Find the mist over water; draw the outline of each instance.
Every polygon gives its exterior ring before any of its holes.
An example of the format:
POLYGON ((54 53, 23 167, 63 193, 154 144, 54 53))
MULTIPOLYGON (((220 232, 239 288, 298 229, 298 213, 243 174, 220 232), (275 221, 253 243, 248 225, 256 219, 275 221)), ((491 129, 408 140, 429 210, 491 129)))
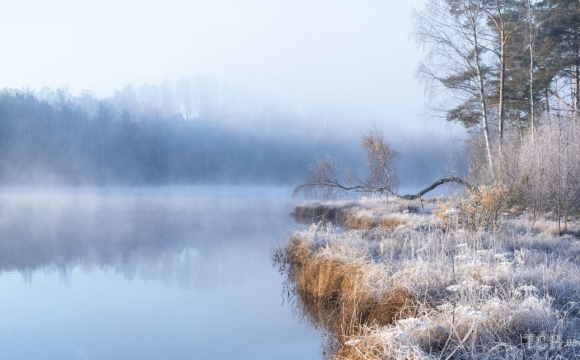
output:
POLYGON ((22 190, 3 191, 0 195, 0 290, 3 295, 0 299, 0 359, 7 359, 176 359, 205 358, 272 359, 319 358, 318 335, 294 318, 291 307, 282 305, 282 278, 270 264, 270 252, 297 227, 288 215, 294 204, 288 200, 289 188, 259 188, 190 187, 184 188, 131 189, 22 190))

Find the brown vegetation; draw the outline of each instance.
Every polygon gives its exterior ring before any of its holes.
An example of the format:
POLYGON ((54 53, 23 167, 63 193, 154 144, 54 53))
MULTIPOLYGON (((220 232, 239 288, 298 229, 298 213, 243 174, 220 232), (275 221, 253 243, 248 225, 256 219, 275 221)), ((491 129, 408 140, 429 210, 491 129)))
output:
MULTIPOLYGON (((353 201, 348 203, 329 204, 317 203, 306 204, 297 206, 291 214, 294 218, 296 222, 303 224, 310 224, 320 222, 325 223, 331 223, 335 225, 342 226, 346 229, 351 230, 368 230, 378 228, 386 230, 392 230, 401 225, 409 223, 400 216, 388 215, 390 216, 374 216, 362 215, 358 213, 359 207, 353 201)), ((401 212, 416 213, 419 211, 416 207, 406 204, 400 204, 395 207, 401 212)))
POLYGON ((503 187, 496 185, 491 186, 482 186, 468 198, 452 199, 438 203, 432 214, 442 221, 446 229, 452 228, 460 228, 473 230, 482 229, 496 229, 498 225, 502 211, 506 211, 508 207, 507 197, 508 193, 503 187), (455 209, 455 213, 450 214, 450 209, 455 209))
POLYGON ((348 214, 346 220, 344 224, 345 228, 349 230, 365 230, 377 228, 389 230, 393 230, 399 226, 407 224, 407 222, 401 218, 396 216, 391 216, 377 219, 369 216, 359 216, 352 214, 348 214))
POLYGON ((298 306, 312 323, 323 328, 338 338, 343 337, 347 338, 359 333, 362 326, 383 326, 391 324, 397 319, 412 316, 415 312, 415 295, 410 291, 403 288, 392 288, 378 294, 364 280, 365 273, 363 269, 363 264, 336 257, 330 257, 322 255, 311 248, 311 243, 306 239, 296 236, 291 238, 282 256, 298 302, 298 306))

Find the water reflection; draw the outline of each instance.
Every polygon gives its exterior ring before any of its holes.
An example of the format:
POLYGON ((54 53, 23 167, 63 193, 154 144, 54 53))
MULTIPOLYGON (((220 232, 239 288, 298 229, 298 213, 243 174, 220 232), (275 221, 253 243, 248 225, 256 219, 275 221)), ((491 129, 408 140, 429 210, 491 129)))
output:
POLYGON ((0 194, 0 306, 0 359, 193 359, 292 359, 296 358, 315 359, 320 357, 318 335, 294 318, 289 307, 281 307, 282 278, 270 264, 270 251, 279 243, 284 243, 295 225, 289 215, 294 205, 288 201, 288 190, 215 190, 202 189, 138 191, 132 189, 96 194, 79 191, 59 193, 12 191, 0 194))
MULTIPOLYGON (((122 195, 118 194, 106 196, 75 194, 37 194, 8 193, 0 196, 0 271, 19 271, 28 281, 36 270, 54 270, 64 275, 77 266, 87 270, 95 268, 112 270, 130 279, 136 277, 179 284, 183 286, 205 286, 220 280, 220 265, 252 259, 273 239, 284 240, 284 235, 274 233, 289 230, 287 215, 291 207, 287 201, 272 199, 245 199, 238 201, 227 198, 202 198, 191 196, 122 195)), ((228 274, 228 280, 236 274, 228 274)), ((252 265, 251 260, 244 265, 252 265)))

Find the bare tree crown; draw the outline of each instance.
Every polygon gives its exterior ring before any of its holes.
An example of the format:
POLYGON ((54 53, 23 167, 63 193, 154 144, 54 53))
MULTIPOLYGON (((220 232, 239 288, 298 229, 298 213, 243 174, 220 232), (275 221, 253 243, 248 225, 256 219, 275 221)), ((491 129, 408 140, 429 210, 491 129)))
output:
POLYGON ((472 191, 477 190, 472 185, 457 177, 448 177, 437 180, 428 187, 413 195, 400 195, 394 192, 398 183, 396 162, 400 156, 398 152, 391 148, 386 140, 382 131, 374 127, 362 136, 361 145, 367 152, 368 177, 364 180, 356 176, 346 167, 337 165, 333 160, 327 157, 318 159, 309 169, 309 180, 295 187, 293 195, 296 196, 301 194, 314 197, 332 197, 342 192, 353 191, 387 194, 400 198, 410 200, 419 198, 428 192, 443 184, 451 182, 459 183, 472 191))
POLYGON ((367 151, 367 163, 369 174, 369 178, 366 183, 375 188, 384 188, 390 191, 394 191, 398 184, 397 171, 396 162, 400 156, 398 152, 392 149, 387 142, 382 131, 376 128, 363 135, 361 142, 361 147, 367 151))

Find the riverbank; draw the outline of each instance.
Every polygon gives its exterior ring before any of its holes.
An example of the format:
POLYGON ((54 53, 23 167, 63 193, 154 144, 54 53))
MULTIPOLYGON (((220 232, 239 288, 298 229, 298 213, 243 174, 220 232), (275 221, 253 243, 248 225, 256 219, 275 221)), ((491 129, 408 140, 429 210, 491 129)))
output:
MULTIPOLYGON (((580 348, 575 340, 580 340, 580 324, 577 304, 580 299, 580 243, 576 237, 577 221, 569 224, 564 235, 551 213, 531 221, 531 215, 520 211, 498 213, 489 199, 478 202, 476 212, 469 213, 469 204, 463 204, 459 211, 451 201, 433 200, 408 202, 382 199, 363 199, 357 202, 307 203, 296 208, 293 216, 302 223, 315 223, 307 230, 294 233, 285 247, 275 254, 275 261, 287 276, 286 289, 300 313, 315 326, 325 332, 325 357, 335 359, 526 359, 576 358, 580 348)), ((487 194, 488 198, 499 198, 503 194, 487 194)))

